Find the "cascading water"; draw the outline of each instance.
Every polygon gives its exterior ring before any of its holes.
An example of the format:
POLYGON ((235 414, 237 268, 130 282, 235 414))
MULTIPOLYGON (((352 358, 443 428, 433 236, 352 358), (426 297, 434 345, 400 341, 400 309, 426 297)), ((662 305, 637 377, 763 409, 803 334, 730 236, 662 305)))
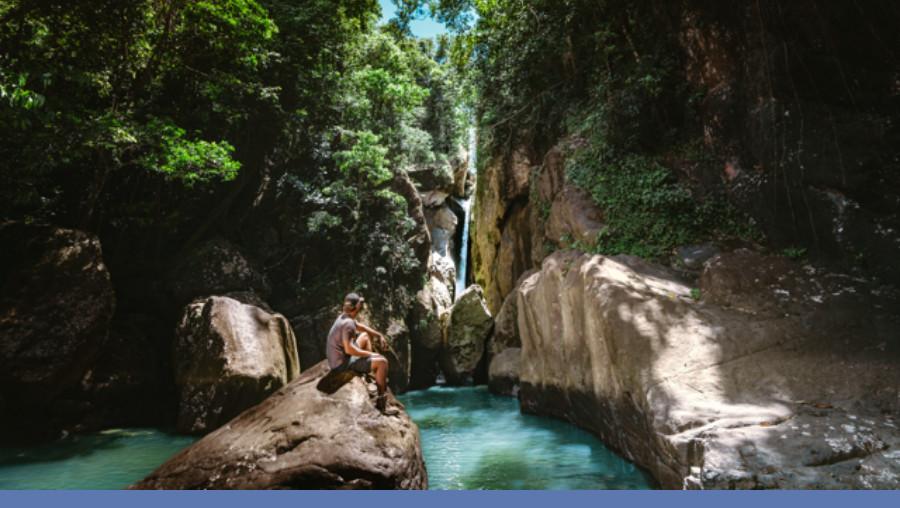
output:
POLYGON ((468 252, 468 246, 469 226, 471 205, 474 198, 469 198, 459 203, 464 212, 462 239, 461 243, 455 288, 455 300, 458 300, 463 291, 466 289, 466 276, 468 252))
MULTIPOLYGON (((463 211, 462 237, 459 254, 455 287, 454 300, 457 300, 466 288, 466 276, 468 257, 469 227, 471 211, 475 194, 473 190, 471 197, 458 201, 463 211)), ((476 143, 476 132, 474 127, 470 127, 468 131, 469 138, 468 143, 469 154, 467 174, 475 175, 476 143)))

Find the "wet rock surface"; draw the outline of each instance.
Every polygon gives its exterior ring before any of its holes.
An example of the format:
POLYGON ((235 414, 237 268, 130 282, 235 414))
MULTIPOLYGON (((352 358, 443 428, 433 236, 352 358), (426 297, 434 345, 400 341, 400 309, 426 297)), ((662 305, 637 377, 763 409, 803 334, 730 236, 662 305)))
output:
POLYGON ((427 489, 427 479, 418 429, 406 413, 402 404, 389 395, 387 415, 381 413, 374 407, 375 385, 357 375, 330 394, 320 391, 316 385, 329 371, 326 362, 321 362, 262 402, 178 454, 130 489, 427 489))
POLYGON ((180 390, 180 409, 176 427, 179 432, 194 434, 205 434, 215 429, 246 409, 260 402, 300 373, 300 365, 294 333, 285 317, 226 297, 211 297, 194 303, 186 308, 176 334, 173 356, 175 381, 180 390))
POLYGON ((518 306, 522 343, 519 396, 523 410, 564 418, 598 435, 606 444, 652 472, 664 488, 900 489, 900 465, 895 452, 900 443, 897 421, 900 417, 899 341, 896 330, 900 322, 900 297, 895 289, 774 257, 743 250, 712 257, 700 280, 699 302, 692 297, 690 287, 654 266, 632 259, 627 265, 611 258, 564 250, 547 257, 540 272, 522 281, 518 306))

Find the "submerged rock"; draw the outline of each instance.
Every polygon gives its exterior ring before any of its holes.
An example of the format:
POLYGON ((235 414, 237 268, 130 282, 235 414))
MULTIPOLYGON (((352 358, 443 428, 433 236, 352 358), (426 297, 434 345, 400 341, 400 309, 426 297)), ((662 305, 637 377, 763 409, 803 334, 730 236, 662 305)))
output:
POLYGON ((115 308, 115 297, 98 238, 81 231, 16 223, 7 223, 0 226, 0 398, 3 402, 2 423, 20 426, 27 420, 19 410, 39 410, 81 377, 99 354, 108 337, 109 327, 115 308))
POLYGON ((299 375, 300 367, 295 338, 289 323, 284 317, 227 297, 212 297, 193 303, 187 307, 176 332, 173 361, 176 383, 181 389, 179 418, 176 427, 180 433, 203 434, 215 429, 246 409, 259 403, 276 390, 299 375))
POLYGON ((598 435, 606 444, 653 473, 664 488, 900 489, 900 468, 895 451, 900 444, 897 422, 900 405, 900 335, 900 298, 896 290, 747 251, 719 255, 710 260, 701 280, 699 302, 692 288, 666 275, 659 267, 629 259, 629 265, 610 258, 563 250, 545 259, 541 271, 521 283, 517 318, 522 341, 519 397, 524 411, 551 415, 574 422, 598 435))
POLYGON ((130 489, 427 489, 427 479, 418 429, 406 413, 401 403, 389 395, 387 416, 374 407, 374 384, 366 382, 364 377, 357 375, 328 395, 317 388, 317 384, 330 371, 324 360, 265 400, 178 454, 130 489))

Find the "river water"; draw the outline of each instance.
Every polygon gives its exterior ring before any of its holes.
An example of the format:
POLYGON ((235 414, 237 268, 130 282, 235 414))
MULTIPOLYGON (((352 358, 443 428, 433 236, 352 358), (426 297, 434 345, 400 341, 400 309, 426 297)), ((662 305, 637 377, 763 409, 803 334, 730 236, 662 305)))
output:
MULTIPOLYGON (((398 396, 420 430, 430 489, 649 489, 656 485, 650 476, 606 449, 594 436, 571 425, 548 418, 521 414, 517 399, 491 395, 484 386, 460 388, 437 387, 398 396)), ((0 490, 28 489, 83 490, 121 489, 140 480, 197 438, 172 434, 155 429, 111 429, 99 433, 75 436, 56 442, 37 446, 0 448, 0 490)))
POLYGON ((72 436, 57 442, 27 447, 0 447, 0 490, 22 489, 37 490, 47 489, 60 490, 72 489, 87 490, 121 489, 142 479, 179 451, 196 441, 196 437, 175 435, 155 429, 110 429, 98 433, 72 436))
POLYGON ((420 430, 430 489, 443 490, 501 489, 506 490, 533 489, 649 489, 657 487, 652 477, 607 449, 592 435, 574 426, 554 419, 520 413, 518 399, 491 395, 484 386, 459 388, 439 387, 409 393, 398 397, 420 430))

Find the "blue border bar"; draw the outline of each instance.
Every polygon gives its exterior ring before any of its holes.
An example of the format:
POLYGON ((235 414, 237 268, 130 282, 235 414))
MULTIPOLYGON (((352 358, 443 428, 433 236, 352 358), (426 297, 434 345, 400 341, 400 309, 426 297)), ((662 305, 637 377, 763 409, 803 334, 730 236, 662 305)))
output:
POLYGON ((309 503, 329 503, 322 506, 347 503, 379 506, 429 508, 473 508, 479 506, 494 508, 629 508, 633 507, 660 508, 699 508, 703 507, 728 508, 773 508, 782 506, 793 508, 855 508, 862 504, 867 508, 900 507, 900 491, 618 491, 428 491, 406 492, 260 491, 0 491, 0 506, 13 508, 24 507, 68 508, 73 506, 131 508, 174 508, 178 507, 255 508, 274 505, 310 508, 309 503))

